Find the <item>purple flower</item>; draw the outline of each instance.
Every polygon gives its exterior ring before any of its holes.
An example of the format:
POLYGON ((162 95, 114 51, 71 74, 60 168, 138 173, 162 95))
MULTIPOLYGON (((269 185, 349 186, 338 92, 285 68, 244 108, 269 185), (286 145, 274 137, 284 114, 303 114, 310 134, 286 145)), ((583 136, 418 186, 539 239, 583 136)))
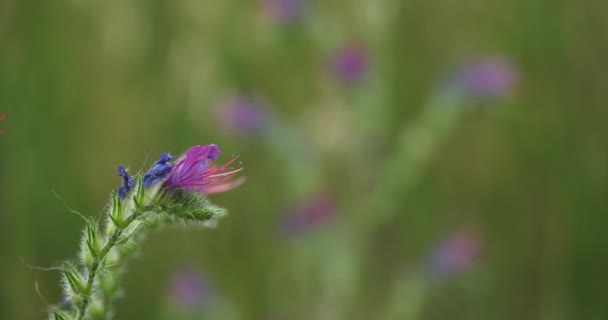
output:
POLYGON ((243 179, 231 180, 235 175, 243 169, 241 166, 234 168, 229 166, 238 158, 234 156, 230 161, 223 165, 218 167, 214 167, 214 161, 219 158, 221 152, 217 145, 211 144, 203 146, 194 146, 189 149, 184 156, 178 159, 165 180, 164 186, 170 190, 182 189, 191 192, 198 192, 206 194, 213 194, 227 191, 236 187, 244 181, 243 179))
POLYGON ((165 178, 169 173, 173 169, 174 163, 167 162, 175 158, 165 153, 162 153, 158 161, 156 161, 149 171, 144 175, 143 182, 144 187, 147 189, 153 186, 161 180, 165 178))
POLYGON ((512 93, 518 81, 519 76, 517 70, 509 61, 502 57, 497 57, 478 61, 464 66, 456 75, 456 85, 461 89, 463 93, 472 97, 493 99, 508 95, 512 93))
POLYGON ((367 75, 369 67, 369 57, 367 49, 359 43, 350 43, 338 49, 334 54, 332 62, 332 71, 335 77, 341 82, 347 85, 352 85, 360 82, 367 75))
POLYGON ((269 122, 269 115, 262 105, 252 99, 244 97, 232 98, 229 102, 223 104, 217 109, 215 114, 217 122, 220 128, 229 134, 245 136, 250 135, 258 135, 264 131, 267 127, 269 122))
POLYGON ((123 166, 119 166, 118 169, 118 175, 121 176, 123 181, 121 186, 119 188, 118 193, 120 200, 124 200, 128 192, 132 190, 134 188, 133 177, 129 175, 127 171, 123 166))
POLYGON ((477 232, 468 228, 464 228, 454 232, 450 235, 434 250, 429 258, 427 266, 429 273, 433 276, 448 276, 457 273, 463 272, 474 266, 482 250, 482 242, 477 232))
MULTIPOLYGON (((173 157, 166 153, 161 155, 159 159, 153 165, 143 178, 143 186, 147 189, 164 180, 162 187, 169 191, 174 191, 180 189, 190 192, 197 192, 205 194, 212 194, 227 191, 238 186, 244 182, 244 177, 236 180, 231 180, 235 175, 243 169, 241 166, 234 168, 229 166, 237 159, 234 157, 227 163, 218 167, 214 167, 214 161, 219 158, 221 152, 218 146, 213 144, 202 146, 193 146, 186 153, 175 162, 169 162, 173 157)), ((134 187, 133 178, 122 165, 118 167, 118 175, 123 178, 123 182, 118 191, 119 199, 124 200, 127 195, 134 187)))
POLYGON ((298 234, 328 223, 332 220, 337 212, 337 207, 333 199, 329 195, 321 194, 312 197, 301 203, 296 207, 288 211, 283 218, 282 223, 283 230, 291 234, 298 234))
POLYGON ((262 0, 264 10, 271 20, 280 23, 292 23, 300 21, 304 13, 305 5, 303 0, 262 0))
POLYGON ((170 280, 170 289, 171 297, 177 304, 190 309, 207 306, 213 299, 215 295, 209 281, 205 278, 203 274, 192 269, 184 269, 173 274, 170 280))

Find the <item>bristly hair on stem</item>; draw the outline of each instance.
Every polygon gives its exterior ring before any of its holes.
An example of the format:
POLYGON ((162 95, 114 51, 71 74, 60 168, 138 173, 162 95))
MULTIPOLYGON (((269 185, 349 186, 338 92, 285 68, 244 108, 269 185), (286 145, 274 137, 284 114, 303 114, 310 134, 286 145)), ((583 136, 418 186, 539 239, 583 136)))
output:
POLYGON ((212 204, 207 198, 207 194, 227 191, 241 184, 245 178, 233 179, 243 168, 239 165, 236 169, 229 166, 237 159, 233 157, 226 165, 215 167, 213 162, 219 158, 220 150, 216 145, 193 146, 175 162, 169 162, 175 158, 167 154, 162 154, 147 173, 131 176, 127 169, 120 166, 117 172, 123 181, 117 192, 112 193, 104 223, 100 224, 93 220, 88 220, 83 232, 77 261, 66 261, 62 268, 62 282, 66 303, 50 308, 49 319, 60 320, 111 319, 113 315, 112 303, 120 294, 119 277, 125 268, 124 259, 136 249, 148 230, 160 224, 172 224, 214 226, 219 218, 225 215, 225 210, 212 204))

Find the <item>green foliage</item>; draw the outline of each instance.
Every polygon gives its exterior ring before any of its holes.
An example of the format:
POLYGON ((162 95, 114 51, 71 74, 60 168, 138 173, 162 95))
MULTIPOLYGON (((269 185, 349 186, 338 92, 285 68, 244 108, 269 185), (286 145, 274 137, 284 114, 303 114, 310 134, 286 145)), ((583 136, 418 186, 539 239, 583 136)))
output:
POLYGON ((168 221, 174 223, 178 223, 186 225, 192 224, 193 225, 214 226, 217 220, 226 214, 226 210, 210 203, 206 197, 198 193, 186 192, 182 190, 178 190, 167 196, 168 199, 166 203, 160 206, 161 210, 164 214, 164 218, 168 221))
MULTIPOLYGON (((122 227, 124 223, 125 218, 124 211, 124 206, 122 202, 119 198, 117 193, 113 191, 111 201, 112 205, 111 210, 108 216, 111 220, 115 227, 122 227)), ((110 237, 113 232, 114 228, 107 227, 109 234, 110 237)))
POLYGON ((60 310, 55 310, 51 312, 49 319, 50 320, 71 320, 75 319, 67 313, 60 310))

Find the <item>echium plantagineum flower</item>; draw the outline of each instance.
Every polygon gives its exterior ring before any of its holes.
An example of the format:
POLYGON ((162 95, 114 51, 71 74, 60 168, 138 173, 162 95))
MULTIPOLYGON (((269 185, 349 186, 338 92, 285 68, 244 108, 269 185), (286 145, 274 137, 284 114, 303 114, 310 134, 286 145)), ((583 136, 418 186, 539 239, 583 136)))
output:
POLYGON ((188 309, 202 308, 210 304, 215 297, 216 294, 207 278, 203 273, 191 268, 175 271, 170 280, 170 298, 178 305, 188 309))
POLYGON ((216 123, 220 129, 228 134, 238 136, 258 136, 264 133, 268 128, 271 122, 271 116, 263 103, 253 97, 239 96, 230 99, 219 105, 215 112, 216 123))
POLYGON ((154 164, 150 170, 144 175, 143 180, 143 184, 145 188, 150 188, 156 184, 166 176, 170 172, 174 165, 174 163, 169 163, 170 159, 171 160, 175 158, 169 155, 170 154, 163 153, 160 157, 154 164))
POLYGON ((122 177, 123 181, 121 185, 118 190, 118 195, 121 200, 124 200, 128 192, 130 192, 134 187, 134 185, 133 178, 123 166, 119 166, 118 169, 118 175, 122 177))
POLYGON ((237 159, 234 157, 224 165, 217 167, 214 166, 214 161, 218 159, 221 153, 218 146, 212 144, 203 146, 195 146, 189 149, 184 156, 180 157, 169 172, 164 183, 164 187, 171 191, 178 189, 182 189, 191 192, 198 192, 204 194, 213 194, 227 191, 236 187, 242 183, 244 179, 231 180, 237 173, 242 170, 242 167, 233 168, 229 166, 237 159))
POLYGON ((337 206, 333 198, 326 194, 317 194, 307 199, 299 204, 294 208, 287 211, 281 222, 281 226, 283 231, 291 235, 301 234, 327 224, 331 222, 337 213, 337 206))
POLYGON ((470 269, 475 265, 482 251, 482 241, 477 231, 470 227, 459 229, 453 232, 436 247, 428 258, 426 266, 428 274, 433 277, 444 277, 460 273, 470 269))
POLYGON ((448 84, 448 88, 457 92, 467 97, 481 99, 496 99, 506 97, 513 93, 520 77, 517 69, 507 58, 499 56, 477 60, 463 65, 453 74, 448 84))
POLYGON ((225 214, 225 210, 210 203, 206 196, 210 194, 227 191, 243 183, 243 178, 233 180, 234 176, 243 169, 240 165, 236 168, 229 167, 237 158, 233 157, 228 163, 217 167, 213 164, 220 156, 219 146, 212 145, 194 146, 173 163, 173 157, 167 154, 162 154, 145 175, 131 176, 125 168, 120 166, 117 173, 123 180, 117 191, 113 193, 104 224, 99 225, 95 219, 87 220, 81 243, 77 261, 67 261, 62 268, 64 295, 69 304, 60 304, 51 308, 49 318, 63 320, 106 319, 112 315, 111 302, 119 294, 118 277, 124 268, 123 258, 134 251, 147 229, 162 223, 168 224, 175 223, 209 226, 214 225, 216 220, 225 214))
POLYGON ((368 50, 362 43, 354 42, 350 42, 337 49, 333 55, 331 63, 331 70, 335 78, 344 85, 354 85, 359 83, 364 80, 369 71, 370 59, 368 50))
POLYGON ((302 18, 304 14, 306 3, 305 5, 306 0, 261 0, 262 2, 265 13, 270 19, 277 23, 285 24, 289 24, 299 22, 302 18))

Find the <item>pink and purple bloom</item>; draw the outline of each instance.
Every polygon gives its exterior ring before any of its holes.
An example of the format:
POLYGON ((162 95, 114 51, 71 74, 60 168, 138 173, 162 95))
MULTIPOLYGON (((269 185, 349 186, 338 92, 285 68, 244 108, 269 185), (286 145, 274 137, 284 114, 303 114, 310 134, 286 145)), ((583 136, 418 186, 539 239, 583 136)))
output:
POLYGON ((348 85, 353 85, 362 81, 368 73, 369 69, 370 60, 368 51, 362 44, 353 42, 345 45, 337 50, 334 54, 331 63, 331 70, 335 78, 342 83, 348 85))
POLYGON ((455 231, 451 234, 437 246, 430 256, 427 263, 427 270, 431 276, 439 277, 448 276, 466 271, 473 267, 481 254, 483 245, 479 235, 475 230, 468 228, 464 228, 455 231))
POLYGON ((215 116, 219 129, 231 135, 242 136, 256 136, 261 134, 267 129, 270 122, 270 114, 260 102, 255 99, 247 97, 236 97, 231 99, 227 102, 220 105, 215 112, 215 116))
POLYGON ((300 21, 304 14, 305 8, 305 0, 261 0, 264 12, 272 21, 283 24, 295 23, 300 21))
POLYGON ((209 281, 202 273, 192 269, 184 269, 173 274, 170 280, 170 289, 171 299, 177 304, 183 307, 190 309, 202 308, 208 305, 215 297, 215 293, 209 281))
POLYGON ((282 230, 290 234, 298 234, 309 231, 329 223, 333 220, 337 212, 337 206, 333 198, 326 194, 318 194, 304 201, 295 207, 287 211, 282 220, 282 230))
POLYGON ((505 57, 496 57, 494 58, 489 58, 470 63, 460 68, 455 75, 455 80, 452 84, 464 94, 471 97, 486 99, 495 99, 510 95, 514 90, 519 80, 519 76, 516 68, 505 57))
MULTIPOLYGON (((219 158, 221 151, 217 145, 212 144, 201 146, 193 146, 182 156, 174 162, 168 162, 175 158, 167 154, 162 154, 143 177, 143 184, 145 189, 149 189, 162 181, 162 189, 171 192, 178 190, 184 190, 188 192, 196 192, 207 195, 224 192, 232 189, 238 186, 244 182, 244 178, 233 180, 236 174, 244 169, 240 165, 235 168, 230 166, 236 161, 237 157, 234 157, 225 164, 217 167, 213 163, 219 158)), ((133 178, 122 165, 118 167, 118 175, 122 177, 123 181, 118 191, 119 199, 124 200, 128 193, 135 189, 133 178)))
POLYGON ((219 158, 221 151, 217 145, 212 144, 201 146, 193 146, 182 157, 177 160, 168 173, 164 183, 164 187, 171 191, 181 189, 191 192, 197 192, 205 194, 212 194, 224 192, 232 189, 242 184, 243 179, 231 180, 235 175, 243 169, 240 165, 235 168, 230 166, 236 161, 237 157, 232 157, 232 159, 225 164, 218 167, 214 166, 214 161, 219 158))

